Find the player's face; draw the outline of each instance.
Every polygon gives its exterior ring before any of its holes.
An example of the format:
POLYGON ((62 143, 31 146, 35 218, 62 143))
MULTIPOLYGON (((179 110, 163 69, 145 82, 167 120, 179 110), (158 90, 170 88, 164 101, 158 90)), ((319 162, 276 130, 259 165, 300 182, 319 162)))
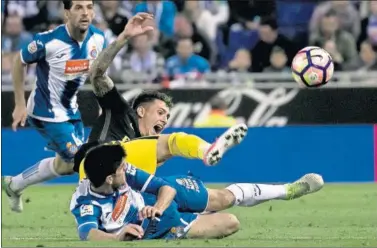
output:
POLYGON ((155 101, 149 104, 145 107, 145 112, 143 116, 140 120, 140 124, 144 126, 148 132, 147 135, 157 135, 161 133, 167 124, 168 120, 170 116, 170 111, 165 102, 157 99, 155 101))
POLYGON ((125 173, 126 168, 126 164, 124 161, 121 166, 117 169, 115 174, 112 176, 111 185, 114 190, 115 190, 126 184, 125 173))
POLYGON ((72 26, 72 27, 76 28, 81 32, 83 33, 87 31, 94 17, 94 14, 93 1, 89 0, 85 0, 87 1, 73 1, 72 4, 73 2, 71 9, 66 11, 66 13, 68 21, 72 26))

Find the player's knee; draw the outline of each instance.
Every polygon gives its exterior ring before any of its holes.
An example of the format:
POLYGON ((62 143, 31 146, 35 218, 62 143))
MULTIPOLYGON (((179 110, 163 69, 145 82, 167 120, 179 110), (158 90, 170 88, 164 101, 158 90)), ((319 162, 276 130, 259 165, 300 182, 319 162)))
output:
POLYGON ((174 142, 174 137, 175 137, 174 133, 172 134, 164 134, 159 136, 157 143, 157 160, 159 163, 164 161, 172 157, 171 148, 171 147, 174 142))
POLYGON ((54 168, 57 174, 62 175, 70 175, 74 173, 73 166, 74 166, 73 162, 69 162, 65 160, 59 156, 58 155, 54 161, 54 168))

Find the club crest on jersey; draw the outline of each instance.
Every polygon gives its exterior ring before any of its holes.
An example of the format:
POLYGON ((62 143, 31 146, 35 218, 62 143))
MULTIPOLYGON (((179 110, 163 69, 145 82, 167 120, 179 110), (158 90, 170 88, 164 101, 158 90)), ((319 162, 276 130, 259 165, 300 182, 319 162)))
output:
POLYGON ((66 145, 67 151, 73 155, 77 153, 78 149, 78 147, 74 144, 73 144, 70 142, 69 141, 66 145))
POLYGON ((88 215, 92 215, 94 214, 94 210, 92 205, 83 205, 81 206, 80 207, 80 216, 82 217, 88 215))
POLYGON ((91 51, 90 52, 90 56, 94 59, 96 59, 98 54, 97 51, 96 47, 93 47, 91 51))
POLYGON ((35 54, 33 53, 37 52, 37 42, 35 41, 31 41, 33 42, 29 43, 28 48, 27 46, 28 52, 31 54, 35 54))

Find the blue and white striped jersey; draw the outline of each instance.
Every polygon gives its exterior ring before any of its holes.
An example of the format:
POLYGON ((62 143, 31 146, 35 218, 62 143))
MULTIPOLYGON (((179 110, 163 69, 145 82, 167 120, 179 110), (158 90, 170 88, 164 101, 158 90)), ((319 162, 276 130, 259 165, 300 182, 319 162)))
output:
POLYGON ((94 192, 90 189, 90 181, 86 179, 81 182, 73 195, 71 200, 70 209, 74 216, 76 221, 79 235, 81 239, 86 239, 86 236, 91 228, 98 229, 108 233, 118 233, 124 225, 130 223, 134 224, 138 223, 138 213, 145 205, 144 200, 141 194, 133 190, 127 185, 110 195, 101 195, 94 192))
POLYGON ((86 79, 91 63, 96 59, 98 55, 106 46, 106 42, 104 33, 92 25, 90 25, 86 38, 81 42, 74 40, 69 33, 66 25, 60 25, 56 29, 41 33, 36 34, 32 42, 20 50, 22 63, 28 64, 37 63, 36 74, 37 72, 37 79, 36 84, 28 100, 28 113, 30 116, 40 120, 54 122, 63 122, 68 120, 81 118, 78 108, 77 101, 77 94, 79 87, 83 85, 86 79))

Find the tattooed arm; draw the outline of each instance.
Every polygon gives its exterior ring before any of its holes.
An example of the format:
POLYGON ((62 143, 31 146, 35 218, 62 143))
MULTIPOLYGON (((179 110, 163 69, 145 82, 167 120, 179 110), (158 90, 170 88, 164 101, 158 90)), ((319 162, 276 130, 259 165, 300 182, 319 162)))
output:
POLYGON ((117 39, 112 43, 100 53, 98 57, 93 63, 89 72, 89 79, 93 87, 94 92, 97 97, 102 97, 114 88, 114 84, 110 77, 104 74, 108 68, 117 54, 127 43, 127 39, 117 39))

